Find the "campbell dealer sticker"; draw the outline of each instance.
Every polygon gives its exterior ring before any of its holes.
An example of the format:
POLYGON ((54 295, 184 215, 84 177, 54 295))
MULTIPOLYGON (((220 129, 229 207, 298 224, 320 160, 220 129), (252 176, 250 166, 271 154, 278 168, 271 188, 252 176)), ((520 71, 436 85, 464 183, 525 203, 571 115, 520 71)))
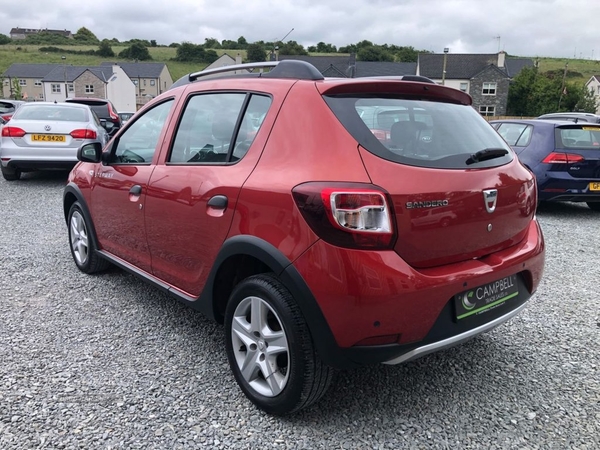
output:
POLYGON ((455 295, 455 302, 457 319, 463 319, 467 317, 482 314, 502 305, 519 294, 518 290, 517 275, 511 275, 511 276, 465 291, 459 294, 455 295))

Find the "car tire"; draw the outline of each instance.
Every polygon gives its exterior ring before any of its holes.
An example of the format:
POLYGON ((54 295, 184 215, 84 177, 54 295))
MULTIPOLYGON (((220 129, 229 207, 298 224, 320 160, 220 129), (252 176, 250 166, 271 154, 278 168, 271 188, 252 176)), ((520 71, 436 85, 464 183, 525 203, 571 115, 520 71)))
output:
POLYGON ((316 402, 324 395, 331 383, 333 369, 322 362, 316 352, 309 329, 302 314, 292 295, 274 274, 263 274, 250 277, 239 283, 232 293, 225 313, 226 349, 229 363, 237 382, 244 393, 256 406, 268 413, 276 415, 283 415, 292 413, 307 407, 316 402))
POLYGON ((75 202, 70 208, 68 218, 68 234, 71 252, 74 262, 81 271, 88 274, 99 272, 106 269, 111 265, 108 261, 100 257, 97 253, 93 238, 91 235, 91 228, 86 219, 79 202, 75 202))
POLYGON ((15 168, 15 169, 2 166, 0 166, 2 174, 4 179, 8 181, 15 181, 20 179, 21 175, 21 170, 17 168, 15 168))
POLYGON ((589 208, 594 211, 600 211, 600 202, 586 202, 589 208))

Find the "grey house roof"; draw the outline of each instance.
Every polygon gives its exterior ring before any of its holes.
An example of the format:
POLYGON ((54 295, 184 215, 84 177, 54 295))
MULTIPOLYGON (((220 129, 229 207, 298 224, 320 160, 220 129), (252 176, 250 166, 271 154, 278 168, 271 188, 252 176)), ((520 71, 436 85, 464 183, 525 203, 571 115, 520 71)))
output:
POLYGON ((346 56, 316 56, 294 55, 280 55, 279 60, 291 59, 300 60, 308 62, 317 68, 325 77, 360 77, 383 76, 391 76, 414 75, 416 72, 416 63, 375 62, 367 61, 356 61, 354 55, 346 56), (351 67, 354 65, 354 73, 351 67))
POLYGON ((129 78, 160 78, 161 73, 165 66, 165 63, 158 63, 136 62, 131 63, 121 62, 116 63, 108 62, 103 62, 100 66, 109 66, 117 64, 122 68, 129 78))
POLYGON ((356 61, 355 77, 387 76, 415 75, 416 71, 417 63, 405 62, 383 62, 361 61, 356 61))
POLYGON ((101 80, 107 82, 112 75, 112 71, 111 67, 100 67, 74 66, 54 65, 54 69, 44 77, 42 79, 43 82, 63 82, 72 83, 87 70, 91 72, 101 80))
MULTIPOLYGON (((33 78, 42 79, 58 66, 55 64, 18 64, 14 63, 1 75, 4 77, 8 77, 33 78)), ((62 64, 61 67, 65 67, 62 64)))
MULTIPOLYGON (((446 62, 446 79, 470 79, 489 65, 498 65, 498 54, 448 54, 446 62)), ((442 78, 444 54, 421 53, 419 56, 419 74, 426 77, 436 79, 442 78)), ((533 62, 531 59, 511 58, 505 58, 505 67, 500 69, 510 77, 514 77, 524 66, 533 66, 533 62)))

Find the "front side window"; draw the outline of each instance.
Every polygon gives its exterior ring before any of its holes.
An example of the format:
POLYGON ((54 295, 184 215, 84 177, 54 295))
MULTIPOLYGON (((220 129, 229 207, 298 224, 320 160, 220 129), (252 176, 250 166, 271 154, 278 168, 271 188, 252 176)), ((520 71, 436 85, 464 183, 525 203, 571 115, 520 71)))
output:
POLYGON ((494 116, 495 114, 495 106, 480 106, 479 109, 479 113, 483 116, 494 116))
POLYGON ((94 93, 94 86, 92 85, 85 85, 85 93, 87 94, 94 93))
POLYGON ((496 95, 497 83, 493 82, 484 82, 483 85, 482 94, 485 95, 496 95))
POLYGON ((513 159, 514 155, 506 143, 471 106, 426 100, 374 96, 345 96, 324 96, 325 100, 343 126, 367 151, 387 160, 413 166, 439 168, 493 167, 505 164, 513 159), (506 153, 500 152, 499 156, 474 163, 470 157, 477 152, 489 149, 505 149, 506 153))
POLYGON ((193 97, 188 101, 178 126, 169 161, 171 163, 188 163, 201 164, 228 163, 237 161, 245 155, 258 131, 269 107, 271 102, 269 97, 261 95, 241 93, 213 93, 197 95, 193 97))
POLYGON ((59 84, 51 84, 51 87, 52 93, 61 93, 61 85, 59 84))
POLYGON ((142 115, 122 134, 114 145, 111 157, 111 163, 118 164, 147 165, 151 164, 154 155, 157 149, 159 138, 172 106, 174 100, 170 99, 156 106, 142 115))

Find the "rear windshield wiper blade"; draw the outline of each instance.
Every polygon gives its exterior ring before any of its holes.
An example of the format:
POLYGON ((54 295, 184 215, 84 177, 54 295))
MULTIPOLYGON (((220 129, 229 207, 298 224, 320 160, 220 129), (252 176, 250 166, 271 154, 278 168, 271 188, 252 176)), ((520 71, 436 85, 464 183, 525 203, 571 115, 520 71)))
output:
POLYGON ((504 156, 509 153, 508 150, 501 148, 488 148, 479 151, 473 154, 466 160, 466 164, 468 165, 504 156))

